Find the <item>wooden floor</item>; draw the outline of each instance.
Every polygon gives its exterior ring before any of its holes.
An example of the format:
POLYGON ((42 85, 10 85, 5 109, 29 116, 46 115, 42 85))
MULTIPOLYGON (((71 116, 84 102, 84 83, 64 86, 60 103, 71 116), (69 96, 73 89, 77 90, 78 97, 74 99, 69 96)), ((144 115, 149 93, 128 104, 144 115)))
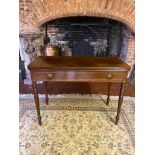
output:
MULTIPOLYGON (((49 94, 68 94, 72 93, 87 94, 101 94, 106 95, 107 93, 107 83, 80 83, 82 82, 77 83, 69 82, 71 83, 59 82, 54 82, 56 83, 49 82, 48 85, 48 90, 49 94)), ((131 83, 126 83, 125 85, 124 96, 129 96, 134 97, 135 95, 135 85, 131 83)), ((32 93, 32 89, 31 85, 26 85, 22 82, 20 82, 19 87, 19 92, 24 94, 31 93, 32 93)), ((111 88, 110 94, 115 96, 119 95, 119 91, 120 85, 119 83, 112 83, 111 88)), ((43 94, 44 92, 44 86, 43 84, 39 84, 38 86, 38 90, 40 94, 43 94)))

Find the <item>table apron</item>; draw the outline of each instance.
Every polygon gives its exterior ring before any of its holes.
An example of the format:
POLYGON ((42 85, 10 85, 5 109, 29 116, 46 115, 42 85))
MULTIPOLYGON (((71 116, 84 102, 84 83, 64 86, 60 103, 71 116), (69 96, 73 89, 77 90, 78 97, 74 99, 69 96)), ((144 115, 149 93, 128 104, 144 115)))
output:
POLYGON ((32 81, 52 81, 75 82, 126 82, 127 80, 127 75, 128 73, 124 71, 123 72, 109 71, 102 71, 104 72, 98 71, 87 71, 89 72, 83 71, 51 71, 43 72, 37 71, 39 72, 31 72, 31 75, 32 81))

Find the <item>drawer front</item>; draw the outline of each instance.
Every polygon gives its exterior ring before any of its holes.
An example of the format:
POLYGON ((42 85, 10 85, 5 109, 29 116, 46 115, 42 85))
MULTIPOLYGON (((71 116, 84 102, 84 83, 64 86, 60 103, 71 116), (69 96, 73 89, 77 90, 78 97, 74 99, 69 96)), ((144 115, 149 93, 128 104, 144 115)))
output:
POLYGON ((65 81, 63 82, 67 81, 70 82, 68 81, 91 82, 118 82, 120 81, 125 82, 127 78, 127 72, 100 72, 82 71, 57 71, 53 72, 35 72, 31 73, 32 82, 33 81, 65 81))

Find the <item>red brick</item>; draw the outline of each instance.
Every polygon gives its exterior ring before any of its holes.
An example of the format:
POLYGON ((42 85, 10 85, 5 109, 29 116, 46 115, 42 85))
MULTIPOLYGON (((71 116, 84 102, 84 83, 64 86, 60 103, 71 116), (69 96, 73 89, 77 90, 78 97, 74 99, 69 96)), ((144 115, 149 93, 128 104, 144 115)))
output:
MULTIPOLYGON (((134 4, 133 0, 117 0, 117 4, 115 0, 87 0, 67 0, 67 2, 64 2, 64 0, 54 1, 56 0, 49 0, 39 1, 35 1, 33 6, 31 5, 27 5, 32 3, 32 0, 23 0, 25 1, 20 0, 20 4, 25 2, 25 6, 20 5, 20 10, 23 10, 24 7, 25 10, 30 10, 29 12, 34 18, 38 17, 35 23, 34 22, 34 21, 29 20, 29 27, 31 27, 31 23, 35 24, 36 25, 36 29, 42 24, 48 20, 51 20, 56 18, 60 18, 65 16, 69 16, 84 15, 93 16, 108 17, 126 23, 134 32, 134 4), (31 7, 32 6, 31 10, 29 7, 31 7)), ((28 20, 26 19, 22 19, 26 21, 28 20)), ((30 17, 25 17, 28 18, 30 17)))

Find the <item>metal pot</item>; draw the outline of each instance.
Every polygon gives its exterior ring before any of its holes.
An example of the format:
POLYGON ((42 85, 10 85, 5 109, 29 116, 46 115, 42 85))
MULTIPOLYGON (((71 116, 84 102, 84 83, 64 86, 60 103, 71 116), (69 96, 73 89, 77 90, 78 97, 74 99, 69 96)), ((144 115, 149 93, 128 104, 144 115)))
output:
POLYGON ((49 45, 46 47, 45 54, 46 52, 46 56, 60 56, 60 48, 57 46, 53 46, 49 45))

